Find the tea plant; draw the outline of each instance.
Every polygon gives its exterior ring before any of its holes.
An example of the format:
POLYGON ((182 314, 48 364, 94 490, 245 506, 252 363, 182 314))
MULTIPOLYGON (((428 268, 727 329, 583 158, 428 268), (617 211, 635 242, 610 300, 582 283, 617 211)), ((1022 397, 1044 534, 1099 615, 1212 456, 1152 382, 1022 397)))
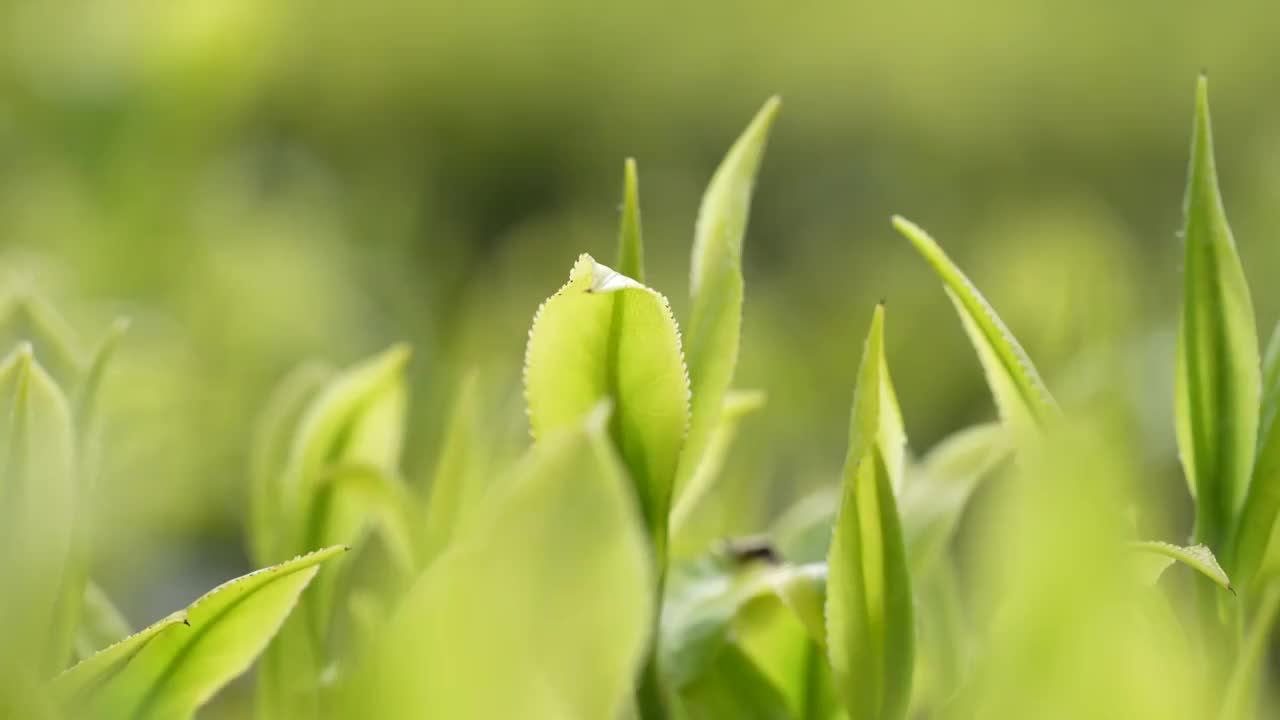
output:
POLYGON ((1123 431, 1112 412, 1062 410, 1026 353, 978 289, 927 233, 901 216, 891 222, 939 277, 985 373, 1000 421, 963 429, 919 457, 911 451, 886 352, 887 308, 875 307, 856 374, 840 491, 802 499, 759 537, 731 539, 693 554, 674 552, 700 508, 722 499, 724 461, 742 417, 764 406, 764 393, 735 388, 745 289, 742 261, 753 187, 780 103, 770 100, 729 150, 703 196, 694 235, 687 316, 682 325, 663 293, 647 284, 636 165, 626 163, 616 259, 611 268, 585 253, 572 262, 567 282, 538 308, 528 334, 523 382, 532 446, 510 467, 493 456, 477 376, 460 383, 430 481, 424 490, 402 470, 409 351, 398 345, 342 371, 308 364, 289 374, 268 400, 253 443, 247 531, 253 561, 267 568, 224 585, 142 631, 129 635, 104 593, 89 581, 84 507, 93 494, 96 394, 120 329, 82 360, 54 313, 35 301, 14 302, 0 325, 15 350, 0 364, 3 578, 21 591, 0 594, 4 717, 188 718, 260 655, 254 705, 260 718, 376 717, 883 720, 911 717, 1256 717, 1266 650, 1280 604, 1273 530, 1280 507, 1280 330, 1260 361, 1251 301, 1224 212, 1213 159, 1206 80, 1198 84, 1186 203, 1183 302, 1177 342, 1176 437, 1195 511, 1188 545, 1141 538, 1129 512, 1143 509, 1123 431), (972 498, 984 482, 992 486, 988 521, 956 542, 972 498), (1175 561, 1193 569, 1170 582, 1158 580, 1175 561))

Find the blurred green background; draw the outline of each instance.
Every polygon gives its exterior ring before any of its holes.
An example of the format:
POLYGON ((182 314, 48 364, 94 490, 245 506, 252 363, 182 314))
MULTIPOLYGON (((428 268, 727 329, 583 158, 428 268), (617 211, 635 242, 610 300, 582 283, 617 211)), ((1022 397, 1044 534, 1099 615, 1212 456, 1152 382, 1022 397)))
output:
POLYGON ((537 305, 563 283, 579 251, 612 260, 623 158, 638 158, 650 284, 669 295, 679 318, 686 318, 688 258, 699 195, 722 153, 767 96, 781 94, 785 105, 764 163, 746 243, 747 319, 737 385, 767 391, 768 408, 745 423, 728 475, 737 499, 717 522, 721 534, 757 528, 794 498, 838 479, 856 362, 873 302, 888 300, 890 360, 916 451, 956 428, 994 415, 978 367, 937 281, 887 223, 899 211, 931 230, 990 298, 1067 402, 1088 395, 1097 347, 1128 351, 1154 476, 1177 506, 1185 495, 1172 452, 1171 380, 1182 196, 1196 72, 1210 69, 1222 185, 1265 331, 1280 313, 1272 269, 1280 266, 1280 94, 1280 14, 1273 3, 1086 3, 1013 1, 877 3, 319 2, 247 0, 0 0, 0 274, 9 288, 48 295, 90 344, 116 314, 134 320, 107 388, 107 467, 97 510, 97 573, 137 622, 162 615, 247 566, 242 538, 248 442, 264 395, 289 367, 311 357, 345 364, 403 338, 413 344, 413 416, 405 468, 414 481, 428 475, 444 409, 466 368, 481 368, 498 456, 514 451, 526 438, 518 374, 528 325, 537 305))

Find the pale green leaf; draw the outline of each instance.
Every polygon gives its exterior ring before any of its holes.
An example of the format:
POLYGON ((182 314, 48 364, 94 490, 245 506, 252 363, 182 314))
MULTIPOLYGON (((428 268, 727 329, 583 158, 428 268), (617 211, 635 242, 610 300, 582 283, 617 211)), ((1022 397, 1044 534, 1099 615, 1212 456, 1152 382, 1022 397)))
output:
POLYGON ((1257 573, 1267 567, 1276 565, 1275 524, 1280 512, 1280 423, 1275 422, 1280 408, 1280 325, 1276 325, 1263 361, 1262 386, 1257 452, 1249 488, 1236 534, 1234 572, 1238 580, 1249 585, 1257 573))
MULTIPOLYGON (((97 407, 102 384, 108 367, 122 338, 129 328, 129 320, 121 318, 115 321, 91 354, 85 371, 75 387, 74 398, 74 414, 78 437, 83 446, 93 442, 92 434, 97 418, 97 407)), ((82 486, 93 487, 93 469, 82 462, 84 476, 81 480, 82 486)))
POLYGON ((967 277, 924 230, 902 217, 894 216, 893 226, 910 241, 939 276, 978 355, 997 406, 1004 421, 1020 432, 1027 428, 1040 429, 1059 413, 1054 400, 1025 352, 991 306, 967 277))
POLYGON ((730 644, 721 646, 707 664, 706 670, 679 692, 680 717, 690 720, 791 720, 793 716, 786 697, 765 673, 738 647, 730 644))
POLYGON ((58 702, 69 707, 74 707, 122 671, 146 645, 162 633, 173 631, 176 626, 189 625, 185 611, 178 611, 134 634, 125 636, 89 655, 83 660, 60 674, 50 682, 49 689, 58 702))
POLYGON ((690 295, 692 303, 687 345, 687 356, 693 396, 688 440, 682 458, 677 488, 683 488, 694 474, 711 439, 735 370, 739 349, 744 288, 742 269, 742 254, 753 188, 770 129, 780 108, 780 100, 776 97, 769 100, 734 144, 716 171, 703 197, 698 216, 692 255, 690 295))
POLYGON ((1158 541, 1143 541, 1133 543, 1133 547, 1138 550, 1182 563, 1200 573, 1221 587, 1235 593, 1230 580, 1210 549, 1204 545, 1180 546, 1158 541))
POLYGON ((325 466, 344 461, 362 461, 393 469, 394 457, 398 453, 400 428, 384 417, 403 413, 403 374, 410 352, 407 346, 397 345, 340 373, 322 388, 301 417, 293 439, 281 490, 282 514, 294 527, 292 546, 286 546, 285 552, 295 552, 306 547, 304 534, 318 525, 312 517, 315 485, 321 481, 325 466), (367 434, 363 427, 371 422, 376 428, 367 434))
POLYGON ((525 392, 533 437, 538 440, 558 430, 575 427, 604 399, 614 403, 609 432, 635 484, 655 549, 663 558, 673 482, 688 423, 689 386, 682 357, 679 331, 666 299, 660 294, 582 254, 572 269, 569 282, 539 308, 530 331, 524 369, 525 392))
POLYGON ((23 343, 0 363, 0 574, 6 587, 21 588, 21 592, 0 592, 0 654, 17 653, 46 678, 63 669, 72 649, 73 636, 62 620, 70 613, 62 597, 75 568, 75 525, 77 512, 74 431, 68 401, 59 387, 33 356, 31 344, 23 343))
POLYGON ((293 609, 300 594, 315 575, 320 563, 344 552, 345 547, 332 547, 232 580, 205 594, 185 610, 188 628, 176 628, 155 634, 120 671, 109 676, 93 693, 89 701, 90 716, 101 718, 130 718, 135 720, 188 718, 226 684, 249 668, 293 609))
POLYGON ((653 567, 643 527, 624 471, 606 435, 607 421, 598 410, 576 426, 543 435, 481 512, 416 582, 384 633, 350 696, 347 717, 521 718, 527 720, 574 718, 616 718, 629 703, 635 678, 645 654, 654 606, 652 596, 653 567))
POLYGON ((76 332, 62 315, 50 304, 39 295, 18 292, 0 301, 0 348, 7 349, 24 342, 32 344, 34 354, 38 357, 48 373, 61 385, 71 388, 83 372, 83 355, 76 332))
POLYGON ((88 582, 85 588, 82 610, 76 633, 75 648, 77 658, 82 661, 102 649, 114 644, 133 634, 133 630, 122 614, 102 589, 96 583, 88 582))
POLYGON ((723 466, 742 419, 763 407, 765 403, 764 392, 747 390, 734 390, 727 394, 715 429, 706 447, 696 470, 679 493, 672 508, 670 533, 675 544, 691 517, 713 496, 716 483, 720 478, 723 466))
POLYGON ((642 284, 645 282, 644 271, 644 251, 639 202, 638 177, 635 159, 628 158, 624 164, 624 186, 619 236, 617 271, 623 275, 631 278, 642 284))
POLYGON ((944 555, 971 496, 980 483, 1008 458, 1012 449, 1008 441, 1008 433, 1002 425, 994 423, 967 429, 953 435, 937 446, 910 475, 898 497, 905 539, 913 577, 920 579, 937 567, 938 560, 944 555))
POLYGON ((1176 371, 1176 410, 1179 453, 1196 505, 1195 540, 1223 550, 1247 491, 1255 451, 1260 391, 1259 353, 1252 303, 1222 203, 1214 162, 1206 81, 1202 76, 1197 87, 1196 110, 1185 204, 1183 283, 1183 302, 1179 326, 1176 371))
POLYGON ((852 720, 891 720, 904 717, 908 709, 912 676, 914 633, 912 599, 906 554, 886 459, 879 440, 882 420, 883 384, 883 307, 879 307, 873 317, 854 396, 850 434, 841 501, 829 555, 826 612, 829 656, 837 685, 852 720))
POLYGON ((421 536, 423 563, 429 563, 443 551, 458 531, 476 511, 487 488, 486 470, 489 464, 486 456, 485 429, 478 402, 478 376, 473 372, 467 375, 460 386, 444 435, 436 463, 421 536))
POLYGON ((333 374, 331 370, 318 365, 308 363, 294 369, 280 381, 270 394, 255 426, 251 455, 248 535, 254 561, 262 565, 269 564, 286 552, 282 547, 285 539, 280 523, 284 510, 282 490, 293 441, 300 419, 311 401, 333 374))

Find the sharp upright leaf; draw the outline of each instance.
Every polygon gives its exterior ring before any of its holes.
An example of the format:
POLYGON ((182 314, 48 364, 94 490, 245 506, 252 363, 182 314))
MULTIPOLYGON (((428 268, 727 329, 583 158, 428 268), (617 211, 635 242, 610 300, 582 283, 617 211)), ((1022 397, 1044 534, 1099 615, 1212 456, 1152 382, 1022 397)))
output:
POLYGON ((625 164, 624 173, 624 186, 620 224, 617 268, 618 272, 643 284, 645 280, 644 273, 644 251, 639 202, 638 179, 635 159, 628 159, 625 164))
POLYGON ((829 571, 826 610, 829 657, 837 685, 852 720, 892 720, 906 716, 912 679, 914 632, 911 589, 903 537, 893 495, 889 461, 880 442, 884 395, 883 308, 877 308, 867 341, 854 398, 842 497, 828 560, 829 571))
POLYGON ((160 720, 189 717, 227 683, 245 671, 267 644, 295 606, 298 597, 317 572, 320 563, 345 551, 344 547, 333 547, 255 572, 219 586, 193 603, 185 612, 188 627, 155 632, 121 670, 104 679, 87 699, 88 716, 107 719, 160 720))
POLYGON ((541 306, 534 319, 527 346, 524 377, 530 425, 536 440, 557 431, 577 426, 602 400, 609 399, 615 405, 609 431, 635 484, 655 548, 664 553, 672 486, 688 423, 689 393, 678 328, 664 296, 582 255, 572 269, 569 282, 541 306))
POLYGON ((1028 356, 990 305, 973 284, 924 230, 902 217, 894 216, 893 226, 910 241, 939 276, 978 355, 1002 419, 1020 432, 1025 428, 1042 429, 1058 412, 1053 399, 1028 356))
POLYGON ((694 474, 711 438, 732 380, 739 350, 744 286, 742 271, 742 252, 753 188, 769 132, 781 104, 776 97, 767 102, 729 151, 714 175, 703 197, 697 220, 692 258, 690 295, 692 302, 687 348, 693 395, 689 436, 681 461, 679 488, 694 474))
POLYGON ((1185 200, 1183 305, 1179 324, 1176 372, 1177 439, 1182 464, 1196 502, 1195 539, 1221 551, 1247 492, 1255 449, 1260 389, 1258 345, 1252 303, 1222 203, 1214 164, 1206 81, 1203 76, 1198 83, 1189 175, 1185 200))

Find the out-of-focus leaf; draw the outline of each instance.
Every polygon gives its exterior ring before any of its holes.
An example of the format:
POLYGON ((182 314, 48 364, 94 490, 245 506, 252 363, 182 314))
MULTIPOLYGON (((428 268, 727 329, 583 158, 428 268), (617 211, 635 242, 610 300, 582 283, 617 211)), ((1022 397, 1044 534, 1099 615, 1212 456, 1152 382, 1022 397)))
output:
POLYGON ((460 386, 441 445, 431 485, 422 535, 422 560, 428 564, 443 551, 460 528, 475 512, 487 488, 484 429, 478 403, 478 377, 474 372, 468 374, 460 386))
POLYGON ((954 264, 932 237, 913 223, 899 216, 894 216, 893 226, 911 242, 939 276, 979 357, 992 393, 1003 420, 1020 433, 1025 429, 1038 430, 1058 414, 1057 406, 1030 359, 992 307, 963 272, 954 264))
POLYGON ((682 688, 679 697, 681 716, 687 720, 721 720, 727 718, 738 720, 791 720, 793 716, 784 695, 748 656, 733 644, 720 646, 709 662, 706 670, 690 683, 682 688))
POLYGON ((1219 717, 1225 720, 1244 719, 1259 717, 1256 711, 1258 681, 1280 608, 1280 584, 1273 582, 1266 584, 1241 649, 1234 658, 1234 665, 1224 693, 1219 717))
POLYGON ((76 706, 125 668, 146 645, 162 633, 172 631, 176 626, 188 625, 186 610, 171 614, 135 634, 127 634, 112 644, 104 646, 52 680, 48 688, 58 702, 68 707, 76 706))
POLYGON ((75 493, 75 440, 69 405, 61 389, 36 361, 30 344, 23 343, 0 363, 0 573, 6 587, 21 591, 0 593, 0 654, 21 657, 43 677, 48 677, 63 669, 70 655, 74 638, 62 620, 69 611, 62 595, 72 568, 77 504, 75 493))
MULTIPOLYGON (((84 373, 75 387, 74 400, 74 411, 77 434, 82 443, 87 440, 96 421, 98 399, 104 377, 121 339, 127 331, 130 323, 127 319, 121 318, 113 322, 105 335, 91 354, 84 373)), ((91 476, 85 480, 93 480, 91 476)))
POLYGON ((90 582, 86 584, 82 608, 76 634, 75 648, 77 659, 84 660, 100 650, 116 643, 132 634, 133 630, 125 618, 106 594, 97 584, 90 582))
MULTIPOLYGON (((1210 549, 1202 544, 1190 546, 1180 546, 1158 541, 1142 541, 1133 543, 1134 548, 1140 551, 1153 554, 1174 561, 1180 562, 1197 571, 1216 584, 1234 593, 1230 580, 1210 549)), ((1157 579, 1164 566, 1155 574, 1157 579)))
MULTIPOLYGON (((1259 355, 1254 315, 1247 285, 1223 207, 1214 163, 1206 80, 1203 76, 1198 83, 1190 166, 1185 202, 1183 284, 1183 303, 1179 326, 1175 393, 1179 455, 1192 493, 1196 500, 1195 539, 1223 551, 1248 488, 1256 445, 1260 386, 1259 355)), ((1246 539, 1251 546, 1265 544, 1265 538, 1255 541, 1252 527, 1246 539)), ((1268 524, 1274 518, 1274 504, 1268 524)), ((1261 507, 1254 514, 1265 514, 1261 507)))
MULTIPOLYGON (((413 502, 406 487, 400 479, 373 465, 354 463, 336 466, 327 473, 318 488, 319 502, 347 508, 350 514, 372 522, 382 537, 394 563, 401 572, 410 573, 415 567, 415 555, 411 529, 406 512, 413 502)), ((339 533, 345 537, 350 537, 351 533, 339 533)))
POLYGON ((617 270, 620 274, 631 278, 642 284, 645 283, 644 270, 644 251, 639 202, 638 177, 635 159, 628 158, 624 164, 624 185, 620 225, 617 270))
POLYGON ((278 558, 282 550, 284 530, 280 526, 284 510, 282 494, 283 482, 299 420, 309 404, 332 373, 329 369, 313 364, 305 364, 293 370, 272 391, 255 429, 251 459, 248 535, 254 561, 259 564, 268 564, 278 558))
POLYGON ((827 627, 828 651, 837 685, 852 720, 902 718, 907 713, 913 668, 914 626, 910 580, 903 538, 892 489, 889 465, 880 441, 885 380, 883 348, 883 308, 879 306, 874 314, 855 391, 842 498, 828 561, 827 627))
POLYGON ((812 612, 804 587, 789 587, 790 582, 798 582, 797 574, 810 581, 815 573, 811 567, 799 568, 756 560, 743 561, 716 552, 679 566, 670 579, 663 608, 660 648, 662 660, 660 664, 669 684, 677 690, 690 683, 702 673, 724 644, 731 639, 733 621, 744 606, 761 597, 790 591, 802 612, 812 612))
POLYGON ((800 564, 825 561, 829 551, 835 517, 840 502, 839 487, 824 487, 795 503, 775 522, 769 533, 780 553, 787 561, 800 564))
POLYGON ((644 656, 654 606, 650 596, 653 571, 645 535, 624 470, 607 439, 603 407, 577 426, 543 435, 482 512, 417 581, 369 658, 345 710, 382 718, 615 718, 628 705, 637 671, 644 656))
POLYGON ((332 547, 232 580, 205 594, 185 610, 188 628, 175 628, 154 634, 121 670, 102 680, 87 699, 87 716, 102 718, 163 719, 189 717, 227 683, 245 671, 271 639, 295 605, 299 595, 316 574, 319 564, 345 551, 345 547, 332 547))
POLYGON ((1277 565, 1274 526, 1280 511, 1280 423, 1276 422, 1280 404, 1280 325, 1276 326, 1269 343, 1263 363, 1261 401, 1257 453, 1247 496, 1242 512, 1235 541, 1235 566, 1233 571, 1237 579, 1247 584, 1252 584, 1252 578, 1265 567, 1277 565))
POLYGON ((1011 452, 1006 430, 999 424, 994 423, 970 428, 955 434, 938 445, 910 475, 900 495, 899 502, 905 540, 914 578, 922 578, 935 567, 938 559, 944 554, 972 494, 980 482, 1005 460, 1011 452))
POLYGON ((770 129, 780 108, 780 100, 775 97, 768 101, 733 145, 713 176, 703 197, 699 211, 692 254, 690 296, 692 303, 687 346, 688 363, 693 395, 688 439, 681 457, 677 488, 682 489, 694 475, 710 442, 734 374, 739 350, 744 286, 742 271, 742 253, 753 188, 770 129))
POLYGON ((603 400, 610 399, 615 406, 609 430, 635 486, 659 561, 664 557, 669 511, 676 468, 689 420, 689 387, 681 350, 679 330, 666 299, 660 294, 582 255, 572 269, 569 282, 539 308, 530 331, 524 370, 525 391, 532 433, 538 440, 558 430, 577 426, 603 400))
POLYGON ((281 490, 283 517, 295 519, 293 542, 305 548, 305 535, 324 523, 318 523, 312 514, 333 508, 315 508, 315 485, 322 481, 325 467, 337 462, 366 462, 383 467, 394 464, 399 447, 399 437, 386 437, 402 432, 394 420, 403 413, 403 371, 411 353, 406 345, 397 345, 340 373, 323 387, 299 420, 281 490))
POLYGON ((680 490, 673 507, 671 518, 671 534, 675 543, 688 521, 708 498, 713 496, 713 490, 742 419, 748 415, 759 410, 766 403, 763 391, 735 390, 726 395, 717 426, 706 447, 697 469, 684 487, 680 490))
POLYGON ((923 586, 923 591, 918 593, 917 618, 919 651, 916 655, 911 714, 928 716, 946 704, 963 682, 968 656, 968 633, 954 570, 950 563, 942 564, 926 578, 916 578, 917 583, 923 586))
POLYGON ((16 293, 0 302, 0 347, 7 349, 24 342, 31 344, 35 355, 41 359, 42 364, 55 381, 65 387, 72 387, 83 371, 83 358, 76 332, 59 312, 39 295, 16 293))

